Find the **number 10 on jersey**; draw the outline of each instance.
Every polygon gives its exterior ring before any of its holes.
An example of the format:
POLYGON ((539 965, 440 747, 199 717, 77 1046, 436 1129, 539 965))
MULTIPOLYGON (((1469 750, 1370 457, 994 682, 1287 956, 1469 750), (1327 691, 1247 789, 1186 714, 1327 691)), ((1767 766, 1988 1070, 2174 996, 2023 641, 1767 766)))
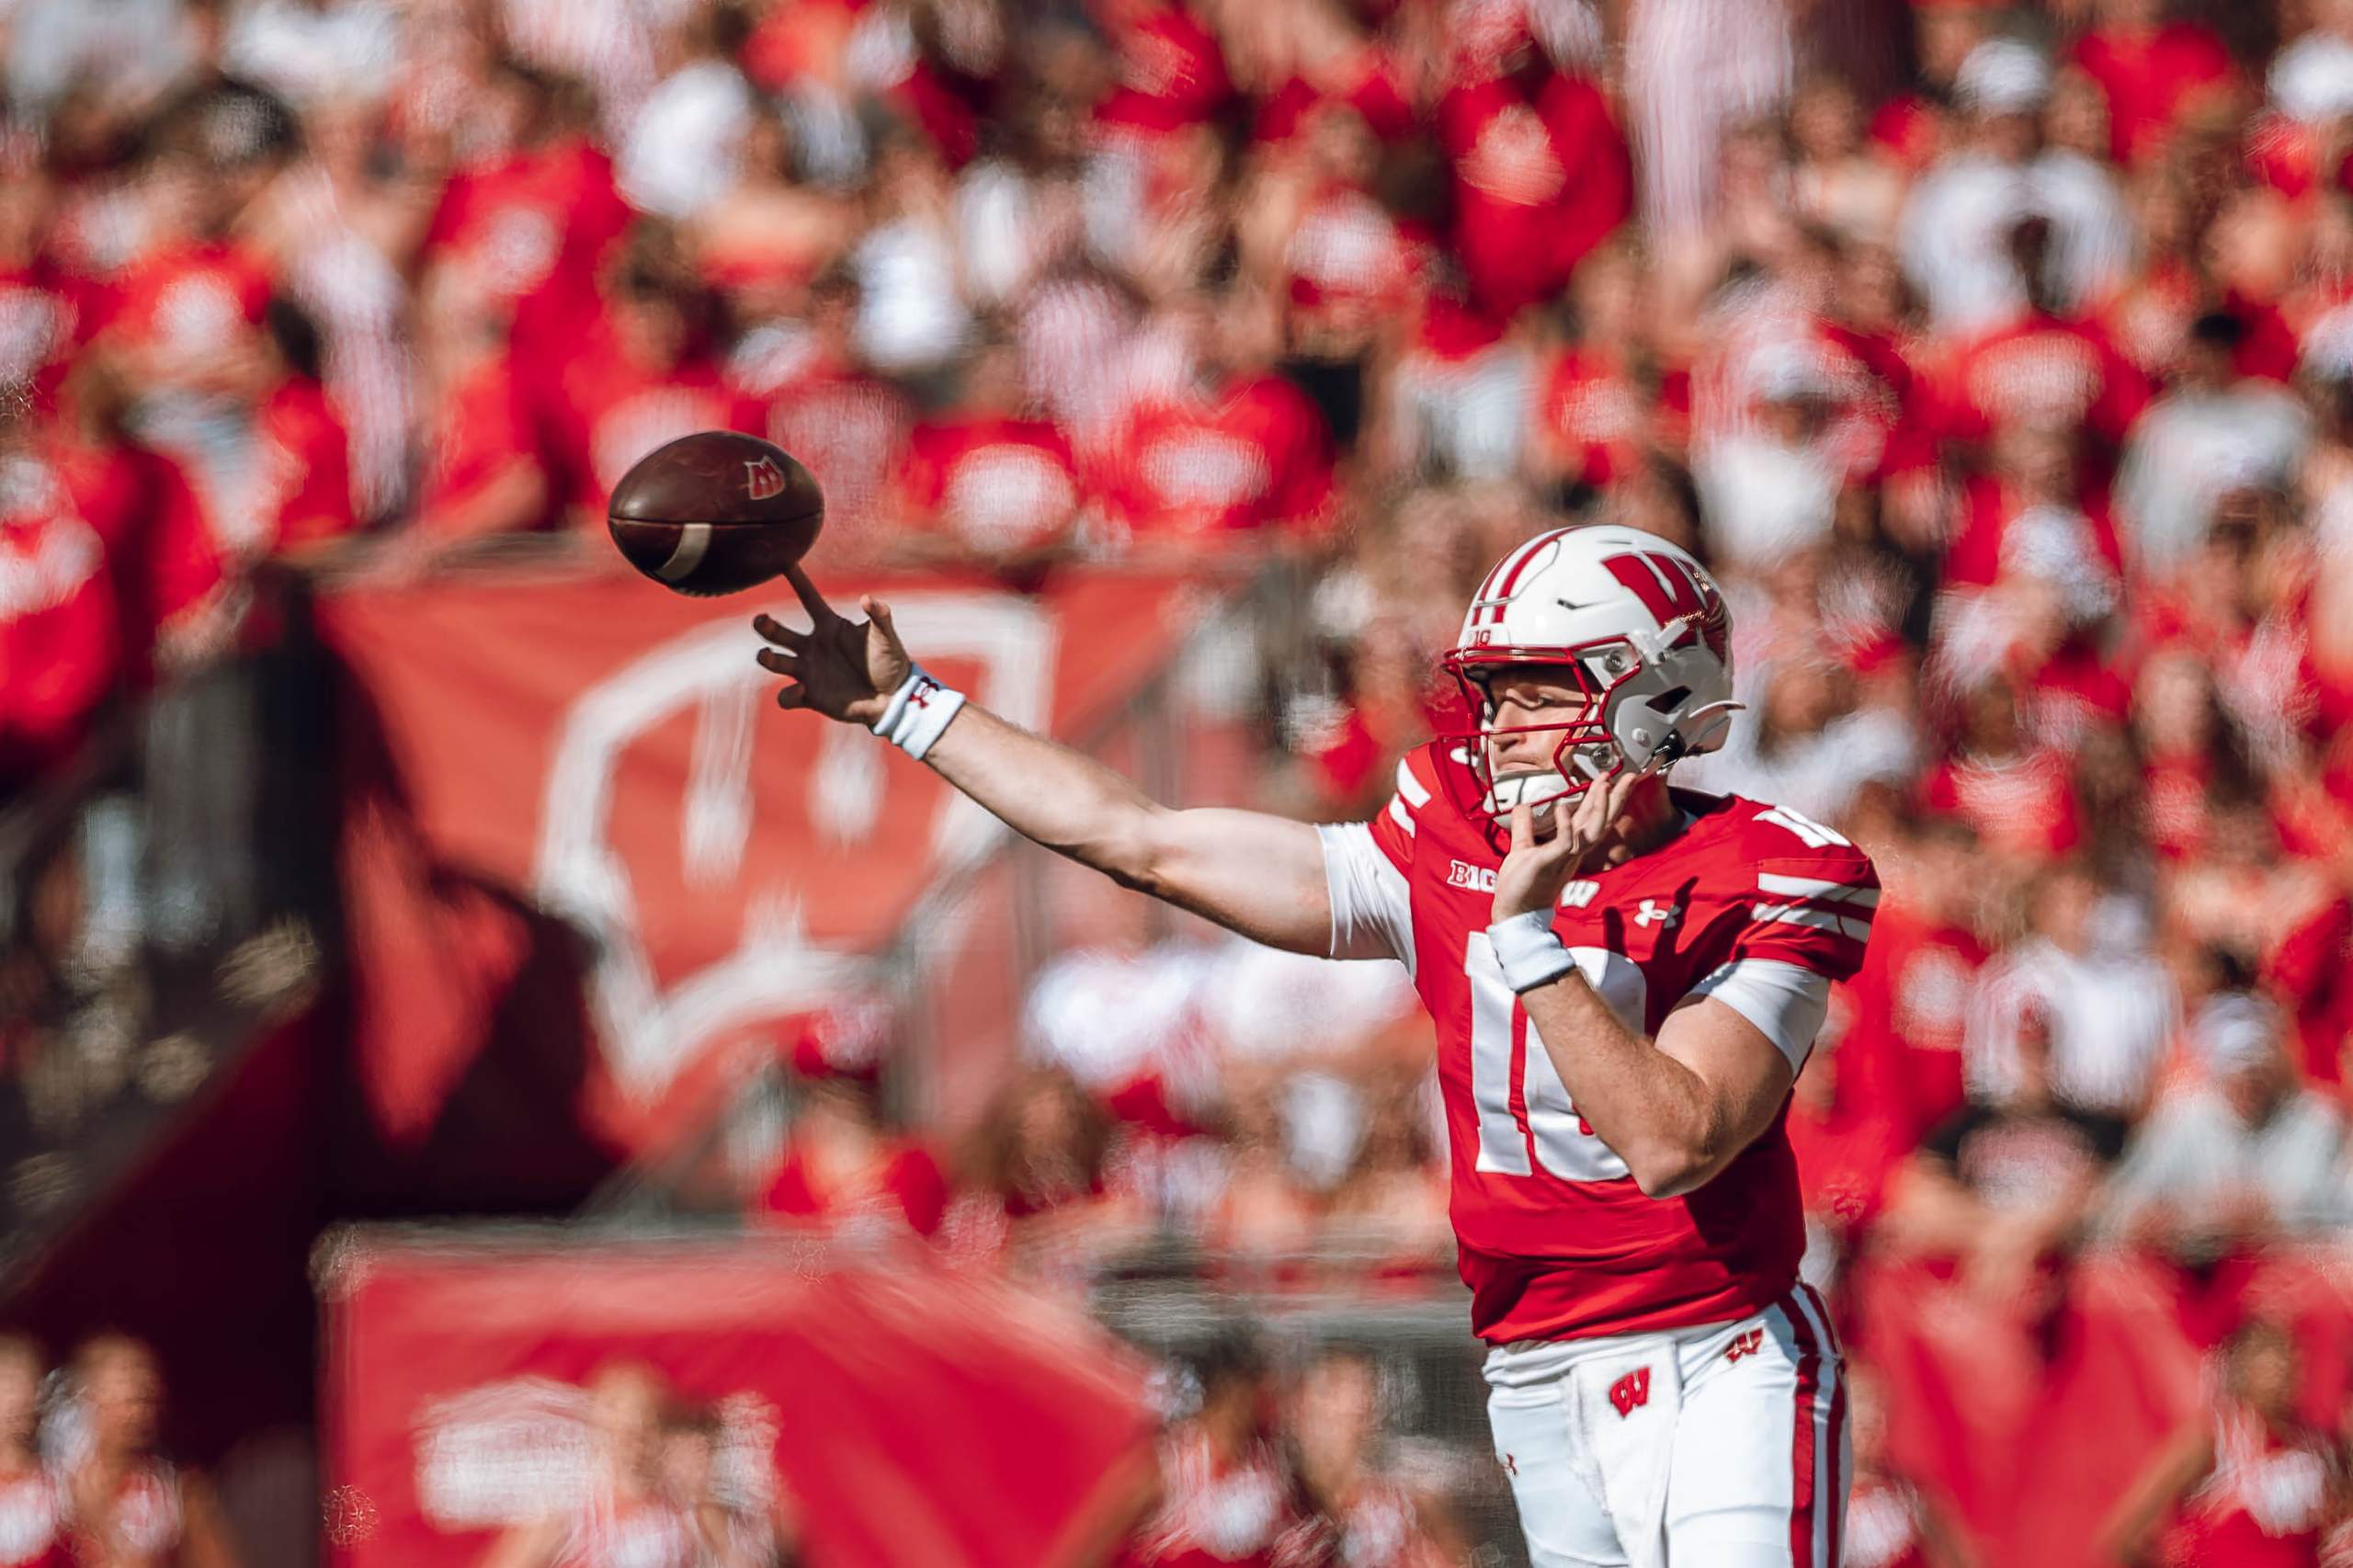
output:
MULTIPOLYGON (((1476 1168, 1483 1172, 1523 1176, 1534 1175, 1532 1160, 1550 1175, 1565 1181, 1606 1181, 1624 1177, 1629 1167, 1596 1136, 1584 1129, 1544 1044, 1507 984, 1484 931, 1469 935, 1464 963, 1470 988, 1472 1083, 1480 1131, 1476 1168)), ((1626 1028, 1642 1034, 1646 1015, 1647 983, 1641 969, 1622 955, 1599 948, 1575 947, 1568 950, 1586 981, 1626 1028)))

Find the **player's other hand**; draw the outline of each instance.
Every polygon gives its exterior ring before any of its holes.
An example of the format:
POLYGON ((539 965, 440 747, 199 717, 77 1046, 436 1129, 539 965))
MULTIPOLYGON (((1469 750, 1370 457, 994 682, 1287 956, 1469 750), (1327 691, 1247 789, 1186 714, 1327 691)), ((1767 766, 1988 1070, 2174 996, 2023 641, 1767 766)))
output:
POLYGON ((761 667, 790 681, 776 696, 779 708, 811 710, 835 720, 870 725, 883 714, 889 698, 905 679, 913 663, 892 625, 888 606, 870 597, 859 601, 866 620, 851 620, 835 613, 797 564, 785 571, 813 624, 808 631, 796 631, 764 614, 755 617, 754 630, 772 646, 760 649, 756 656, 761 667))
POLYGON ((1613 833, 1635 789, 1649 776, 1649 770, 1624 769, 1577 796, 1562 798, 1546 808, 1550 833, 1540 834, 1536 809, 1523 801, 1511 811, 1511 845, 1496 878, 1491 919, 1497 922, 1534 910, 1554 908, 1566 883, 1613 833))

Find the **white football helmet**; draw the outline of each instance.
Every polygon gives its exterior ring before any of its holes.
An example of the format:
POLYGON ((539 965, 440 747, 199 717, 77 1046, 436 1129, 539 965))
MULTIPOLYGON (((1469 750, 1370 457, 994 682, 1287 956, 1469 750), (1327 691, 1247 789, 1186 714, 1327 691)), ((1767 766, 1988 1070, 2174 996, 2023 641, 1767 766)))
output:
POLYGON ((1549 531, 1517 547, 1488 574, 1465 617, 1459 644, 1445 655, 1443 667, 1458 680, 1476 729, 1445 737, 1450 787, 1466 812, 1495 827, 1523 801, 1540 810, 1621 770, 1716 750, 1725 742, 1733 710, 1729 614, 1711 574, 1688 552, 1660 537, 1618 525, 1594 525, 1549 531), (1584 692, 1586 707, 1574 722, 1526 728, 1560 731, 1551 770, 1495 777, 1487 742, 1496 733, 1486 682, 1506 668, 1534 666, 1584 692))

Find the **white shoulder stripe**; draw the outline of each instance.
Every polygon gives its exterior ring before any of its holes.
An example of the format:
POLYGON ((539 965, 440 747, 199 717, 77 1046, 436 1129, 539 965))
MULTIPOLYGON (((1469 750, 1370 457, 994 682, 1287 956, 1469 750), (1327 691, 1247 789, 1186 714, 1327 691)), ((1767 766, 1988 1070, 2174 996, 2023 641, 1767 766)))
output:
POLYGON ((1396 772, 1397 790, 1411 810, 1417 811, 1428 802, 1431 797, 1430 791, 1412 774, 1408 759, 1400 759, 1396 772))
POLYGON ((1752 904, 1752 915, 1757 921, 1768 923, 1784 923, 1843 934, 1858 941, 1868 940, 1870 929, 1869 915, 1844 916, 1794 903, 1779 904, 1760 902, 1752 904))
POLYGON ((1822 900, 1875 909, 1881 890, 1847 882, 1771 873, 1760 873, 1758 880, 1760 890, 1766 892, 1822 900))
POLYGON ((1409 837, 1415 835, 1415 821, 1407 810, 1403 798, 1392 797, 1386 812, 1402 829, 1409 837))

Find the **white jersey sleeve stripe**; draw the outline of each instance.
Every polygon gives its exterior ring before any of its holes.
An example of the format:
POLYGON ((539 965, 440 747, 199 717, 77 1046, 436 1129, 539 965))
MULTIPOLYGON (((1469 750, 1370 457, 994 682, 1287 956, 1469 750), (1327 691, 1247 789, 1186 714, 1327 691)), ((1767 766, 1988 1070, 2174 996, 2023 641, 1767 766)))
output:
POLYGON ((1409 759, 1401 759, 1396 769, 1396 783, 1397 792, 1410 809, 1416 812, 1428 803, 1432 793, 1412 773, 1409 759))
POLYGON ((1783 960, 1749 958, 1722 965, 1700 981, 1687 995, 1687 1002, 1710 996, 1733 1009, 1764 1034, 1790 1063, 1793 1073, 1802 1068, 1827 1013, 1829 983, 1825 976, 1799 964, 1783 960))
POLYGON ((1760 873, 1758 880, 1761 892, 1799 897, 1813 898, 1869 907, 1876 907, 1880 894, 1876 888, 1847 882, 1772 873, 1760 873))
POLYGON ((1870 933, 1869 915, 1845 916, 1796 904, 1777 904, 1760 902, 1752 905, 1752 915, 1760 922, 1791 924, 1826 931, 1839 932, 1859 941, 1867 940, 1870 933))
POLYGON ((1392 797, 1386 812, 1408 836, 1415 834, 1415 820, 1407 808, 1404 801, 1399 797, 1392 797))
POLYGON ((1393 958, 1404 963, 1410 974, 1415 964, 1409 887, 1404 877, 1376 844, 1368 824, 1322 824, 1315 828, 1322 844, 1331 914, 1330 956, 1336 959, 1393 958))

